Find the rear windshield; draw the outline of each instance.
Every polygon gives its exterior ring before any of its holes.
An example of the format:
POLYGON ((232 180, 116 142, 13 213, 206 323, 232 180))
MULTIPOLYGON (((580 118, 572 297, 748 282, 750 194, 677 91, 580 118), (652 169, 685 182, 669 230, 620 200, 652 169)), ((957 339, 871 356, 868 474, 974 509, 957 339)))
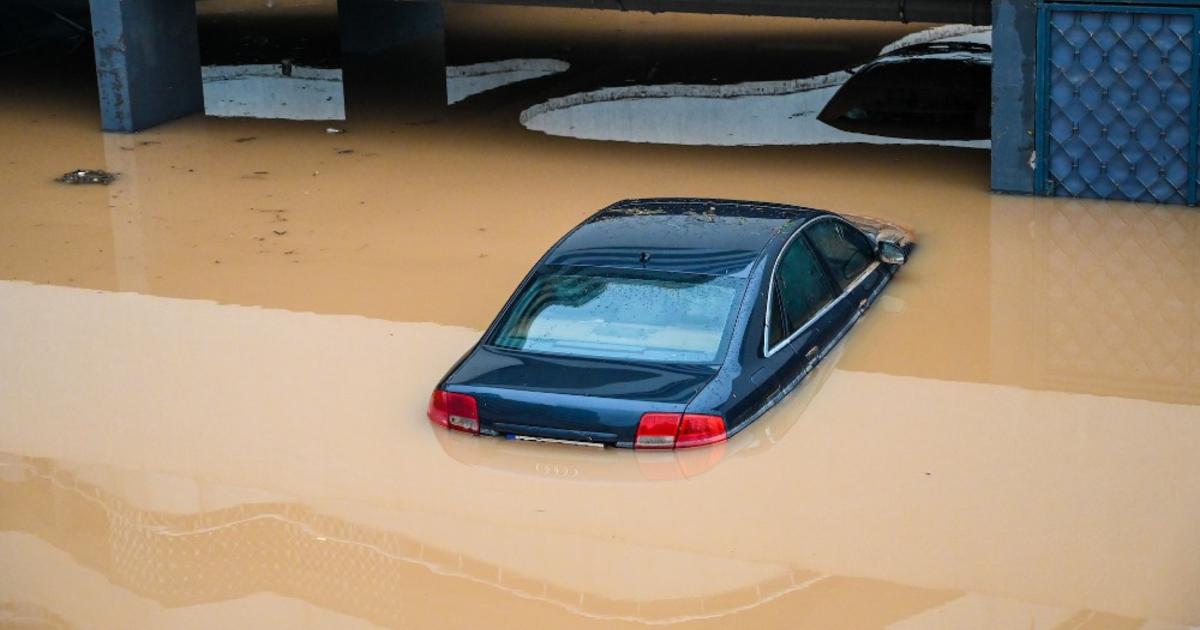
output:
POLYGON ((715 363, 725 345, 731 314, 743 291, 745 280, 726 277, 631 270, 566 267, 550 267, 534 278, 513 305, 490 343, 499 347, 541 353, 663 362, 715 363))

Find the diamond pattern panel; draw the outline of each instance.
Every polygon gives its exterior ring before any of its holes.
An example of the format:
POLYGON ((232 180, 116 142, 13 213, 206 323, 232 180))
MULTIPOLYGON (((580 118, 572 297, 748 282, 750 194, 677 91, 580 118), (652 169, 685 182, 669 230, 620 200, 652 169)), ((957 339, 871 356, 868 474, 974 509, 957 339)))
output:
POLYGON ((1047 151, 1046 174, 1050 195, 1187 204, 1196 169, 1190 158, 1192 135, 1190 125, 1193 102, 1192 67, 1196 64, 1195 19, 1192 13, 1167 14, 1056 9, 1048 12, 1047 79, 1047 151))
POLYGON ((1194 209, 1067 201, 1050 208, 1034 228, 1040 263, 1037 275, 1040 284, 1038 321, 1042 323, 1041 348, 1046 377, 1070 391, 1084 391, 1097 386, 1106 393, 1127 392, 1130 396, 1182 401, 1200 401, 1200 289, 1193 280, 1200 271, 1200 251, 1194 246, 1200 236, 1200 218, 1194 209))

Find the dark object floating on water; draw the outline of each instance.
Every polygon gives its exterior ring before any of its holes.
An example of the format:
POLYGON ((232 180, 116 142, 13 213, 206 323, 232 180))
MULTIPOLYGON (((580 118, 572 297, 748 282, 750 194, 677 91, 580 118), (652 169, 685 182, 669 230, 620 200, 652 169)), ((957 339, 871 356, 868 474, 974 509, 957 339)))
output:
POLYGON ((843 131, 893 137, 948 140, 977 140, 990 138, 991 74, 991 47, 987 44, 968 42, 933 42, 905 47, 882 56, 861 67, 837 92, 818 116, 820 120, 843 131))
POLYGON ((95 184, 108 185, 117 179, 117 174, 97 169, 78 169, 66 173, 55 180, 59 182, 70 184, 95 184))

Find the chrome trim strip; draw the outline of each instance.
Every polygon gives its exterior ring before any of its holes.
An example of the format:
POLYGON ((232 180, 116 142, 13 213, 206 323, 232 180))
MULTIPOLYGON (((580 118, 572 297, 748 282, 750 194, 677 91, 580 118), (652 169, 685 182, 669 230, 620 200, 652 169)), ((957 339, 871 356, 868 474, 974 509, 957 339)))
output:
POLYGON ((605 444, 597 442, 588 442, 560 439, 513 434, 513 439, 517 441, 523 441, 549 443, 565 445, 578 446, 604 449, 605 444))
MULTIPOLYGON (((866 278, 881 265, 877 259, 855 278, 842 293, 830 301, 788 337, 772 347, 768 347, 770 325, 773 311, 774 289, 776 272, 783 255, 795 239, 809 226, 817 221, 826 220, 839 221, 862 234, 870 242, 875 242, 866 233, 848 221, 836 215, 825 215, 808 220, 796 229, 783 245, 772 266, 769 279, 767 300, 763 331, 763 348, 764 358, 768 358, 790 343, 849 294, 853 292, 866 278)), ((822 255, 814 250, 812 253, 817 256, 822 255)))

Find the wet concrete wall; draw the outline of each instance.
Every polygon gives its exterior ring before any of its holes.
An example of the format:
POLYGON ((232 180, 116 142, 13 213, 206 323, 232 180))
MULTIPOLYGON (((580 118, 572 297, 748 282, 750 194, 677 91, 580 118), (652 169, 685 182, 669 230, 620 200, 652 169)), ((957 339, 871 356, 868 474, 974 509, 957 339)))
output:
POLYGON ((996 0, 993 6, 992 143, 991 184, 994 191, 1022 194, 1034 194, 1033 150, 1034 152, 1036 25, 1036 9, 1034 0, 996 0))

